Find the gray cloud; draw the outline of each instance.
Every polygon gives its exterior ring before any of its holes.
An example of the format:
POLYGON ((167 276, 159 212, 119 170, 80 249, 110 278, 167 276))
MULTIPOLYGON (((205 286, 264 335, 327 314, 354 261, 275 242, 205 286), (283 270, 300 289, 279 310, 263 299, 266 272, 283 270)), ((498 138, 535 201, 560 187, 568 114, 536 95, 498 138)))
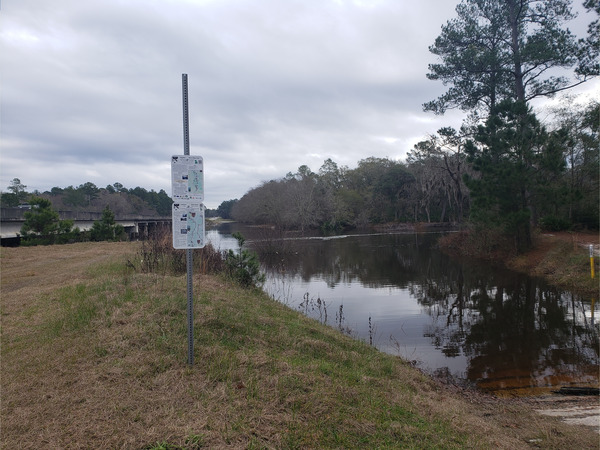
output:
POLYGON ((83 2, 79 0, 58 0, 51 2, 18 1, 4 6, 0 37, 2 73, 2 163, 0 167, 0 186, 4 189, 15 176, 32 189, 47 190, 54 186, 78 185, 90 181, 102 187, 117 181, 127 186, 170 191, 170 155, 182 153, 181 73, 189 75, 191 152, 205 157, 206 206, 215 207, 222 201, 242 196, 249 188, 306 164, 316 171, 327 157, 350 167, 368 156, 403 158, 416 142, 444 125, 460 125, 462 113, 438 117, 423 113, 420 106, 445 91, 442 85, 426 80, 427 64, 435 60, 428 50, 443 24, 453 16, 457 1, 425 0, 418 2, 378 1, 172 0, 83 2))

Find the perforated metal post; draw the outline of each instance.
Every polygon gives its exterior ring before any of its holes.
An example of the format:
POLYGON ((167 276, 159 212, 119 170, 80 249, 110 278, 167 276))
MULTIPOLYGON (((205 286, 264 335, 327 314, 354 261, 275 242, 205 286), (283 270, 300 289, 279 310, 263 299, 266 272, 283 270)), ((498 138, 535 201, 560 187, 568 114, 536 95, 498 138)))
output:
MULTIPOLYGON (((192 249, 187 248, 186 253, 187 279, 187 308, 188 330, 188 363, 191 367, 194 363, 194 333, 193 326, 194 322, 193 313, 193 256, 192 249)), ((184 145, 184 155, 189 155, 189 125, 188 102, 188 89, 187 74, 182 74, 182 86, 183 108, 183 123, 184 145)))
POLYGON ((194 334, 193 295, 193 279, 192 275, 193 259, 192 249, 186 249, 187 278, 187 307, 188 329, 188 363, 190 366, 194 364, 194 334))
POLYGON ((183 122, 184 144, 184 155, 189 155, 189 124, 188 101, 188 87, 187 74, 182 74, 182 91, 183 117, 183 122))

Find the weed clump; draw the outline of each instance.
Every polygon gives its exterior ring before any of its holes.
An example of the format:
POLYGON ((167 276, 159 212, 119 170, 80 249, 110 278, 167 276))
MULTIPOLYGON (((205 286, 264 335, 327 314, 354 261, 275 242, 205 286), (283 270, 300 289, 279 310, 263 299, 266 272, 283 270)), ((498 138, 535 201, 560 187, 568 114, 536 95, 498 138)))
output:
MULTIPOLYGON (((161 230, 150 235, 148 239, 143 241, 134 261, 129 260, 127 265, 143 273, 157 273, 178 275, 186 273, 186 251, 174 248, 172 244, 171 235, 167 230, 161 230)), ((194 250, 193 265, 194 272, 202 274, 218 274, 224 270, 224 258, 223 253, 215 249, 209 242, 204 248, 194 250)))
MULTIPOLYGON (((193 269, 195 273, 204 274, 225 274, 237 283, 243 287, 260 286, 265 282, 265 276, 260 270, 260 264, 256 253, 242 248, 246 239, 239 233, 234 233, 233 237, 237 239, 239 248, 236 253, 232 250, 220 251, 215 249, 210 242, 203 248, 194 250, 193 263, 193 269)), ((187 272, 186 251, 173 248, 170 232, 160 231, 151 235, 147 240, 143 241, 134 261, 128 260, 128 266, 143 273, 154 273, 179 275, 187 272)))

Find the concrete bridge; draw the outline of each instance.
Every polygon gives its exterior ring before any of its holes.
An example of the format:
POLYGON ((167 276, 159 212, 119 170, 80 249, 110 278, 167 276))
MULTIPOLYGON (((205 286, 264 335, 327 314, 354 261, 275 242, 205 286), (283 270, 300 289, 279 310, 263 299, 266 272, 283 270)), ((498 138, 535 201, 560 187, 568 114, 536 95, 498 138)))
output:
MULTIPOLYGON (((130 239, 144 239, 150 234, 158 230, 165 229, 170 230, 172 220, 171 216, 164 217, 135 214, 126 214, 122 215, 115 215, 115 222, 123 226, 130 239)), ((28 209, 18 208, 0 208, 0 236, 2 241, 16 239, 20 234, 20 230, 25 220, 24 214, 28 209)), ((91 229, 95 221, 101 220, 102 212, 76 211, 58 211, 60 219, 63 220, 69 219, 74 221, 74 226, 83 231, 91 229)))

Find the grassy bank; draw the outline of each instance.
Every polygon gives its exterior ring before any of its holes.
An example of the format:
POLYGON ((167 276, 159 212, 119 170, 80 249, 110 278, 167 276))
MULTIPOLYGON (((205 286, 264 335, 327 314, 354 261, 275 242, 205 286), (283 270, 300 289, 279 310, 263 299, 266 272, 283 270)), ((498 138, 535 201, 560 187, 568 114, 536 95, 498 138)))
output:
POLYGON ((136 271, 139 248, 133 243, 84 243, 63 246, 1 249, 2 291, 1 448, 315 448, 529 448, 533 445, 548 448, 595 448, 598 437, 593 431, 539 416, 519 401, 506 401, 470 394, 466 397, 437 384, 395 356, 383 354, 272 300, 259 291, 240 289, 219 276, 195 274, 195 367, 187 367, 186 277, 136 271))
POLYGON ((533 248, 524 254, 518 255, 506 250, 511 248, 510 243, 499 240, 491 245, 496 236, 474 235, 468 231, 447 235, 439 241, 443 250, 455 255, 472 257, 487 260, 491 264, 500 264, 514 270, 545 279, 551 284, 566 289, 574 291, 584 296, 598 299, 599 294, 600 264, 600 258, 598 254, 600 239, 598 232, 569 232, 535 233, 533 243, 533 248), (595 269, 595 278, 591 279, 591 272, 589 250, 589 244, 594 245, 595 253, 594 263, 595 269))
POLYGON ((599 240, 598 233, 579 233, 563 232, 542 234, 536 236, 534 248, 526 254, 510 259, 507 264, 510 268, 524 272, 547 279, 551 284, 567 289, 575 291, 587 297, 598 298, 600 272, 598 274, 600 259, 597 254, 599 240), (591 269, 589 251, 589 244, 594 246, 596 254, 594 258, 594 266, 595 278, 591 279, 591 269))

